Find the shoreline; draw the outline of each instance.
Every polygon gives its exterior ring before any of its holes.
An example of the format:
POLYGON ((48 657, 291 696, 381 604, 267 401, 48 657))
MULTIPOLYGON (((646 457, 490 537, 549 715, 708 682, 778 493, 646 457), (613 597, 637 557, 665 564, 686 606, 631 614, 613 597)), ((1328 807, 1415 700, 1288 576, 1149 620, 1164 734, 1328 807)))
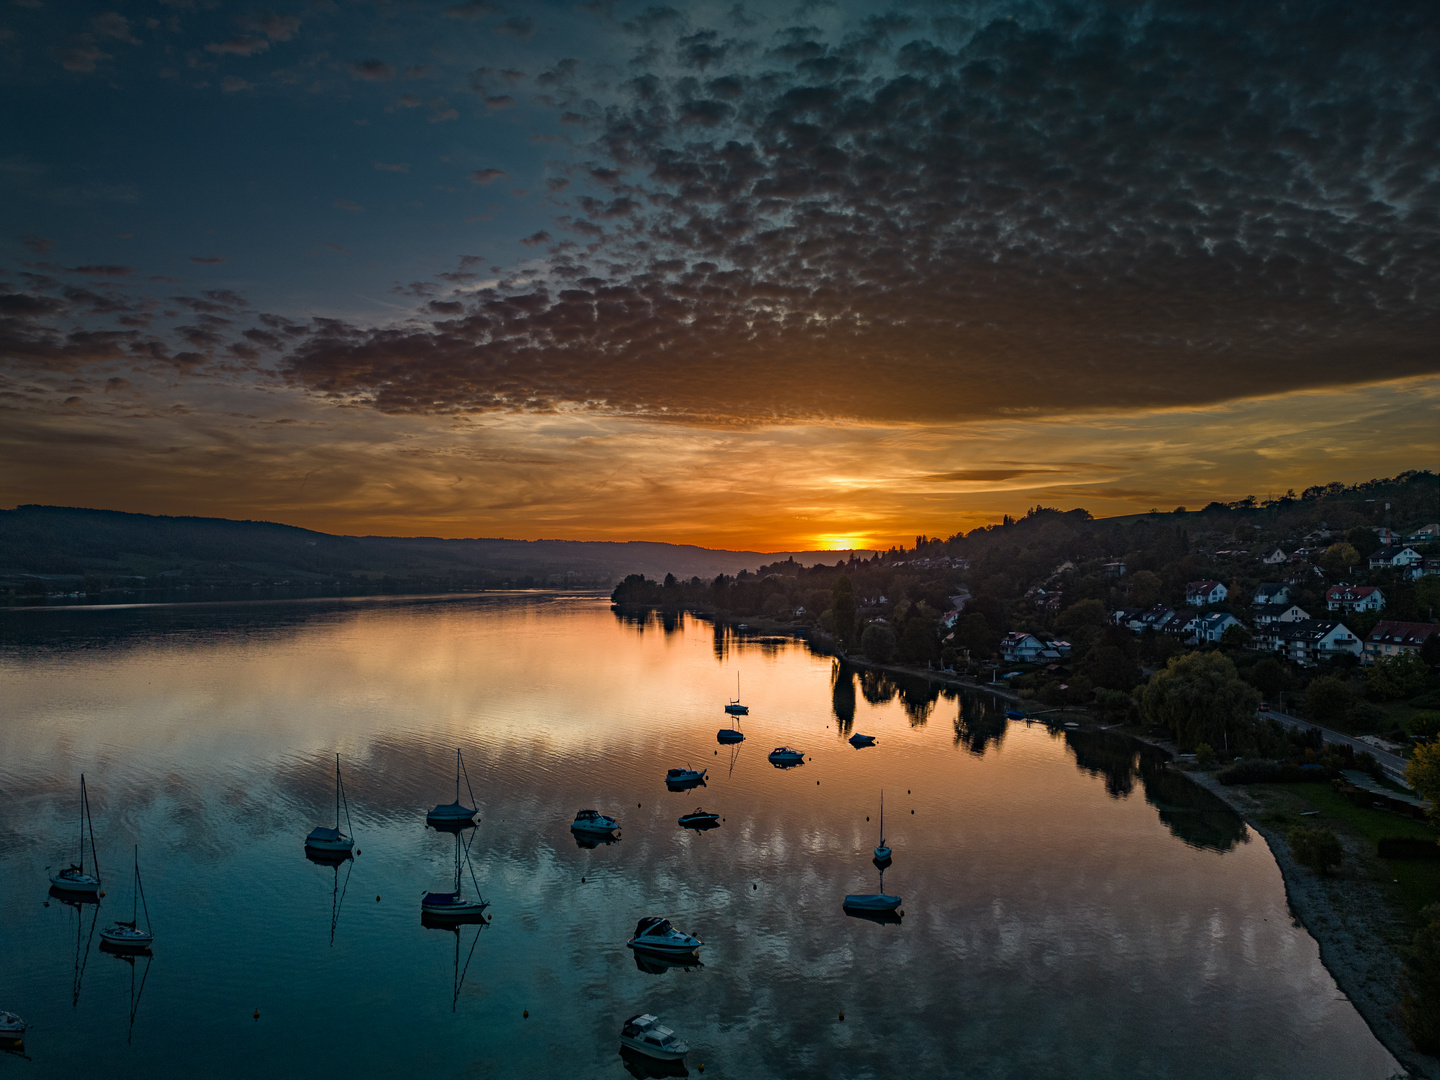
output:
MULTIPOLYGON (((1202 770, 1176 769, 1189 780, 1218 798, 1264 839, 1279 869, 1290 912, 1317 943, 1322 965, 1380 1043, 1413 1077, 1440 1080, 1440 1059, 1415 1050, 1399 1021, 1401 950, 1408 945, 1414 930, 1392 890, 1367 872, 1375 856, 1349 836, 1340 836, 1346 859, 1339 872, 1323 877, 1296 863, 1290 852, 1288 842, 1278 829, 1259 823, 1260 803, 1241 785, 1224 785, 1202 770)), ((859 668, 893 673, 987 694, 1022 705, 1035 704, 1004 688, 978 683, 957 675, 894 664, 880 664, 827 649, 808 631, 759 619, 745 623, 746 630, 762 634, 783 634, 805 642, 813 651, 859 668)), ((1121 724, 1100 725, 1091 710, 1082 706, 1046 708, 1046 713, 1068 715, 1090 728, 1114 731, 1175 756, 1177 750, 1170 742, 1136 732, 1121 724)), ((685 609, 694 616, 736 628, 741 622, 715 613, 685 609)))

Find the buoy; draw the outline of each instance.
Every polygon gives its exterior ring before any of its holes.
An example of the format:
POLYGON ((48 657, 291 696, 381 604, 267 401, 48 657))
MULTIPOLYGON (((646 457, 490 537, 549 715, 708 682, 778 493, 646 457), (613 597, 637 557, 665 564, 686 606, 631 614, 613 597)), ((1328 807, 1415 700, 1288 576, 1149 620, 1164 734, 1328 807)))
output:
POLYGON ((839 1021, 843 1022, 845 1018, 845 1014, 842 1010, 838 1015, 839 1021))
POLYGON ((102 898, 105 897, 106 893, 104 890, 100 890, 102 891, 99 891, 98 896, 102 898))
POLYGON ((358 856, 362 854, 362 851, 358 848, 355 853, 357 857, 358 856))
POLYGON ((258 1020, 260 1016, 260 1012, 258 1008, 254 1010, 253 1017, 254 1019, 258 1020))
POLYGON ((377 894, 376 898, 376 902, 380 902, 381 900, 381 896, 377 894))
POLYGON ((907 794, 909 794, 911 793, 910 789, 907 789, 907 794))
POLYGON ((705 1071, 705 1067, 704 1063, 699 1063, 698 1067, 698 1071, 702 1073, 705 1071))
POLYGON ((758 890, 758 883, 752 885, 752 889, 754 890, 758 890))
POLYGON ((637 803, 637 808, 640 808, 641 806, 641 804, 639 803, 637 803))
POLYGON ((871 820, 867 814, 866 821, 868 822, 871 820))
POLYGON ((817 786, 819 786, 820 782, 821 781, 817 780, 817 786))
POLYGON ((528 1009, 522 1011, 522 1018, 528 1019, 529 1015, 528 1009))
POLYGON ((915 812, 912 808, 911 812, 912 816, 913 816, 915 812))
POLYGON ((586 882, 586 878, 582 876, 581 883, 582 881, 582 884, 586 882))

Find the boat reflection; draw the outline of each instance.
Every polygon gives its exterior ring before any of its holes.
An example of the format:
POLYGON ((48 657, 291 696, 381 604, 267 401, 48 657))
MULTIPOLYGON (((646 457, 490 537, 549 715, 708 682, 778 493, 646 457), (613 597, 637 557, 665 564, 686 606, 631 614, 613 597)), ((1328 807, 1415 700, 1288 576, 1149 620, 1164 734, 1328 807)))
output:
POLYGON ((626 1070, 631 1076, 639 1078, 688 1077, 690 1074, 683 1060, 658 1060, 639 1053, 628 1047, 621 1047, 619 1052, 626 1070))
POLYGON ((903 915, 900 911, 876 911, 862 910, 843 906, 842 911, 848 917, 869 921, 880 924, 891 924, 898 925, 902 923, 903 915))
POLYGON ((132 1044, 135 1019, 153 958, 150 953, 138 953, 112 948, 102 941, 100 949, 130 966, 130 976, 127 1044, 132 1044), (136 968, 140 960, 144 960, 144 968, 140 973, 137 987, 136 968))
POLYGON ((614 834, 605 834, 585 833, 572 831, 571 836, 575 841, 578 848, 590 850, 602 846, 608 846, 620 842, 622 838, 614 834))
POLYGON ((329 941, 333 947, 339 916, 354 864, 353 855, 348 851, 319 851, 306 847, 304 856, 315 865, 330 867, 332 871, 332 905, 329 941), (346 868, 344 883, 339 879, 339 870, 342 863, 346 868))
POLYGON ((653 975, 661 975, 673 969, 678 968, 687 971, 702 968, 704 965, 697 955, 693 953, 681 956, 665 956, 636 950, 633 954, 638 970, 653 975))
POLYGON ((478 912, 473 916, 435 918, 422 911, 421 923, 426 929, 447 931, 454 935, 454 961, 452 981, 452 1013, 457 1010, 459 997, 481 933, 489 923, 485 916, 478 912), (460 960, 462 941, 462 926, 475 925, 475 932, 462 967, 460 960))
POLYGON ((61 891, 52 886, 48 894, 67 908, 74 910, 76 917, 76 941, 72 977, 72 1007, 77 1006, 86 967, 98 920, 99 900, 97 895, 78 894, 61 891), (88 932, 85 926, 86 907, 90 907, 88 932))

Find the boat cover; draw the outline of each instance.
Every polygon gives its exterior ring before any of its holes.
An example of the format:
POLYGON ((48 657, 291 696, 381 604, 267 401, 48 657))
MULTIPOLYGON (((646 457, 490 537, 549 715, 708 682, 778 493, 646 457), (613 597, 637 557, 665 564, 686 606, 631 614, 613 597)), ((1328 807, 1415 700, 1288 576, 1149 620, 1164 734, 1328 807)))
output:
POLYGON ((342 835, 338 829, 316 826, 306 838, 310 840, 318 840, 334 842, 340 840, 342 835))
POLYGON ((459 802, 453 802, 449 804, 439 804, 429 813, 433 814, 451 813, 458 814, 473 814, 475 811, 459 802))
POLYGON ((455 904, 458 895, 454 893, 438 893, 428 892, 421 903, 429 905, 444 905, 455 904))

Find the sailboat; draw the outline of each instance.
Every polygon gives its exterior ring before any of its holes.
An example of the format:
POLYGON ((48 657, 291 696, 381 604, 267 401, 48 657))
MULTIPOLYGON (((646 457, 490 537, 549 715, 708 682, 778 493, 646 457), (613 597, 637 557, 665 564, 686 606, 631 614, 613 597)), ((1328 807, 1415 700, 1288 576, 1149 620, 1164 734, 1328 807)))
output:
POLYGON ((80 841, 79 846, 79 861, 49 878, 54 889, 62 893, 94 896, 99 891, 101 883, 95 850, 93 829, 84 774, 81 777, 80 841), (87 825, 89 826, 89 845, 92 855, 93 873, 86 873, 84 857, 87 825))
POLYGON ((880 872, 880 892, 873 894, 846 894, 843 907, 847 913, 854 912, 871 914, 878 913, 894 913, 902 901, 901 897, 883 893, 883 880, 884 868, 880 872))
POLYGON ((736 715, 748 715, 748 706, 741 704, 740 699, 740 679, 738 671, 737 673, 737 696, 726 705, 724 710, 727 714, 736 715))
POLYGON ((143 887, 138 866, 138 845, 136 845, 132 891, 132 920, 117 920, 111 927, 101 930, 102 948, 119 951, 134 952, 150 952, 154 939, 144 898, 143 887), (143 931, 138 928, 138 911, 143 907, 146 913, 146 927, 143 931))
POLYGON ((886 842, 883 818, 883 791, 882 789, 880 808, 880 843, 874 848, 874 861, 879 865, 886 865, 890 863, 892 856, 892 851, 886 842))
POLYGON ((477 899, 466 899, 463 894, 462 865, 468 867, 468 844, 462 848, 461 834, 457 831, 455 835, 456 842, 454 888, 453 892, 424 892, 421 905, 422 920, 477 921, 484 918, 484 910, 489 906, 489 902, 480 897, 478 883, 474 878, 473 868, 469 868, 477 899))
POLYGON ((473 805, 476 801, 468 779, 468 772, 464 768, 460 749, 456 748, 457 758, 455 786, 456 795, 454 803, 437 805, 427 815, 427 823, 436 827, 462 827, 473 825, 478 809, 463 805, 460 801, 460 782, 462 771, 465 771, 465 781, 473 805))
POLYGON ((334 828, 316 826, 308 835, 305 842, 306 848, 317 852, 340 853, 350 853, 354 846, 354 837, 340 830, 340 813, 343 799, 346 824, 350 828, 350 821, 348 811, 348 801, 345 797, 340 770, 340 755, 336 753, 336 824, 334 828))

